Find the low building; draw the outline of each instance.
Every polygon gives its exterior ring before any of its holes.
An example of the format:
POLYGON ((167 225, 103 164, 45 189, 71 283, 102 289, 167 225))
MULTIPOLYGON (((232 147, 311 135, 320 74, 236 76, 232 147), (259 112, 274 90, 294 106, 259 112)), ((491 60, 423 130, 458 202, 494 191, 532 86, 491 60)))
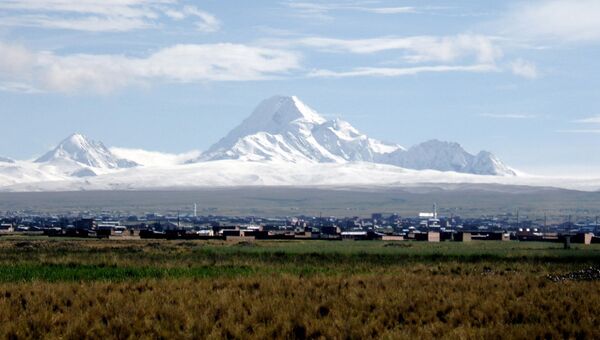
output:
POLYGON ((401 241, 405 240, 404 236, 400 235, 383 235, 381 239, 384 241, 401 241))
POLYGON ((441 236, 439 232, 435 232, 431 231, 429 232, 415 233, 414 236, 415 240, 419 241, 434 242, 440 242, 441 240, 441 236))
POLYGON ((440 242, 441 240, 441 236, 440 232, 433 232, 431 231, 427 233, 427 241, 430 242, 440 242))
POLYGON ((577 243, 581 244, 590 245, 592 242, 593 234, 591 233, 580 233, 573 236, 571 236, 571 242, 573 243, 577 243))
POLYGON ((472 238, 471 237, 471 233, 465 232, 459 232, 454 234, 454 241, 461 242, 471 242, 472 238))
POLYGON ((76 220, 73 224, 76 229, 93 230, 97 229, 97 224, 94 218, 83 218, 82 219, 76 220))
POLYGON ((227 236, 226 237, 226 241, 235 242, 252 242, 256 240, 255 237, 251 236, 237 236, 229 235, 227 236))
POLYGON ((12 224, 4 223, 2 224, 0 224, 0 233, 9 233, 14 231, 14 228, 12 224))

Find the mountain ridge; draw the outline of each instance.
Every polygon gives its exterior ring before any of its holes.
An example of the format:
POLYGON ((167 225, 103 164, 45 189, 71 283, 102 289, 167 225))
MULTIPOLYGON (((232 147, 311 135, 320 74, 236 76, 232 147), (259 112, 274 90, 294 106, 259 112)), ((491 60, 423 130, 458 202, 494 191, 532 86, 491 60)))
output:
POLYGON ((327 120, 295 96, 285 96, 277 95, 262 101, 249 116, 205 152, 187 163, 232 159, 251 161, 279 161, 297 163, 303 162, 336 163, 355 162, 359 161, 393 165, 411 169, 423 170, 427 169, 486 175, 516 176, 516 172, 502 162, 498 157, 487 151, 482 151, 476 154, 470 154, 456 142, 444 142, 434 139, 406 149, 398 144, 385 143, 363 134, 349 123, 339 118, 327 120))
POLYGON ((63 140, 53 149, 33 161, 0 162, 0 189, 21 191, 86 190, 94 189, 111 190, 116 188, 136 190, 147 188, 174 187, 178 188, 245 185, 340 186, 395 186, 409 183, 448 182, 480 182, 517 183, 529 181, 528 177, 518 178, 517 173, 488 151, 471 154, 456 142, 445 142, 435 139, 415 145, 407 149, 398 144, 380 141, 362 133, 348 122, 341 119, 326 119, 295 96, 275 96, 262 101, 251 115, 203 153, 193 152, 175 155, 136 149, 108 148, 101 142, 94 141, 77 132, 63 140))

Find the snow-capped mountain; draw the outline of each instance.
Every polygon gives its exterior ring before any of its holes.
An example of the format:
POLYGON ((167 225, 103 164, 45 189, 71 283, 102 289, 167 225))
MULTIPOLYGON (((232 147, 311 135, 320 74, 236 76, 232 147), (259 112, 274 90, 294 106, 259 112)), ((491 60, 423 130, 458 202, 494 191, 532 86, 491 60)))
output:
MULTIPOLYGON (((167 154, 136 149, 116 148, 109 149, 100 142, 93 141, 80 134, 73 134, 61 142, 57 147, 34 161, 16 161, 0 158, 0 191, 103 190, 141 190, 151 188, 192 188, 196 187, 261 185, 266 186, 393 186, 424 183, 460 183, 539 184, 546 183, 547 179, 537 179, 516 173, 491 153, 484 151, 474 154, 465 151, 459 144, 432 140, 406 149, 397 144, 381 142, 360 132, 349 123, 340 119, 327 120, 295 97, 275 96, 262 102, 247 119, 204 153, 167 154)), ((587 187, 589 182, 572 181, 566 184, 572 187, 587 187)))
POLYGON ((296 97, 276 96, 261 102, 251 115, 225 137, 212 146, 195 161, 206 161, 228 159, 259 161, 312 162, 334 162, 341 163, 351 161, 361 161, 372 162, 378 155, 402 149, 399 145, 386 144, 368 137, 357 130, 348 123, 339 119, 328 121, 302 102, 296 97))
POLYGON ((477 155, 473 155, 464 150, 459 143, 431 140, 411 147, 407 150, 401 150, 387 154, 380 162, 394 165, 410 169, 423 170, 432 169, 440 171, 450 171, 483 175, 517 175, 514 171, 504 164, 495 156, 489 152, 485 151, 481 151, 477 155))
MULTIPOLYGON (((61 142, 55 148, 34 161, 37 163, 44 163, 62 165, 75 163, 78 165, 82 165, 86 168, 107 169, 114 169, 129 168, 137 166, 137 163, 128 160, 117 158, 103 143, 91 140, 81 134, 75 133, 65 139, 61 142)), ((82 168, 80 174, 86 174, 90 176, 91 172, 82 168)))
POLYGON ((339 119, 327 120, 296 97, 276 96, 261 102, 252 114, 226 136, 200 156, 195 162, 234 159, 250 161, 275 161, 294 162, 341 163, 362 161, 394 165, 406 168, 421 170, 428 169, 486 175, 516 175, 512 170, 491 153, 483 151, 476 155, 470 154, 458 144, 434 140, 417 145, 407 150, 399 145, 380 142, 361 133, 349 123, 339 119))
POLYGON ((0 163, 15 163, 15 161, 9 158, 4 157, 0 157, 0 163))

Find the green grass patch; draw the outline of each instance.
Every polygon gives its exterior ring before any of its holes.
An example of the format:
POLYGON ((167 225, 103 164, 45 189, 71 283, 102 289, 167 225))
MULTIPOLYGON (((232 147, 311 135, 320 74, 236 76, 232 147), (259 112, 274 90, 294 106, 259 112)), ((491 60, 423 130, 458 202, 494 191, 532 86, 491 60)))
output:
POLYGON ((18 264, 11 266, 0 266, 0 282, 17 282, 40 281, 54 282, 65 281, 119 281, 149 279, 202 278, 241 276, 253 274, 254 270, 248 267, 230 266, 195 267, 189 268, 179 267, 171 268, 149 267, 127 267, 105 266, 81 265, 74 264, 68 265, 57 264, 41 265, 18 264))

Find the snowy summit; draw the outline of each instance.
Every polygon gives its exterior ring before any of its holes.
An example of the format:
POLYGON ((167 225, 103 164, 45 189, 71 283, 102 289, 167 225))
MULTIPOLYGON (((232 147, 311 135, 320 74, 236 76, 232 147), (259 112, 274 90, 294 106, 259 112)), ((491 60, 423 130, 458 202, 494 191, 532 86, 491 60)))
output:
POLYGON ((134 162, 117 158, 103 143, 91 140, 79 133, 75 133, 62 141, 52 150, 35 160, 36 163, 50 163, 73 162, 94 168, 105 169, 109 169, 130 168, 138 165, 134 162))
POLYGON ((275 96, 261 102, 251 115, 198 158, 194 162, 230 159, 253 161, 277 161, 297 163, 302 162, 325 163, 369 162, 393 165, 416 170, 429 169, 443 171, 451 171, 484 175, 516 175, 512 170, 491 153, 483 151, 476 155, 470 154, 458 144, 434 140, 418 145, 407 150, 398 144, 385 143, 362 134, 349 123, 340 119, 327 120, 294 96, 275 96))

